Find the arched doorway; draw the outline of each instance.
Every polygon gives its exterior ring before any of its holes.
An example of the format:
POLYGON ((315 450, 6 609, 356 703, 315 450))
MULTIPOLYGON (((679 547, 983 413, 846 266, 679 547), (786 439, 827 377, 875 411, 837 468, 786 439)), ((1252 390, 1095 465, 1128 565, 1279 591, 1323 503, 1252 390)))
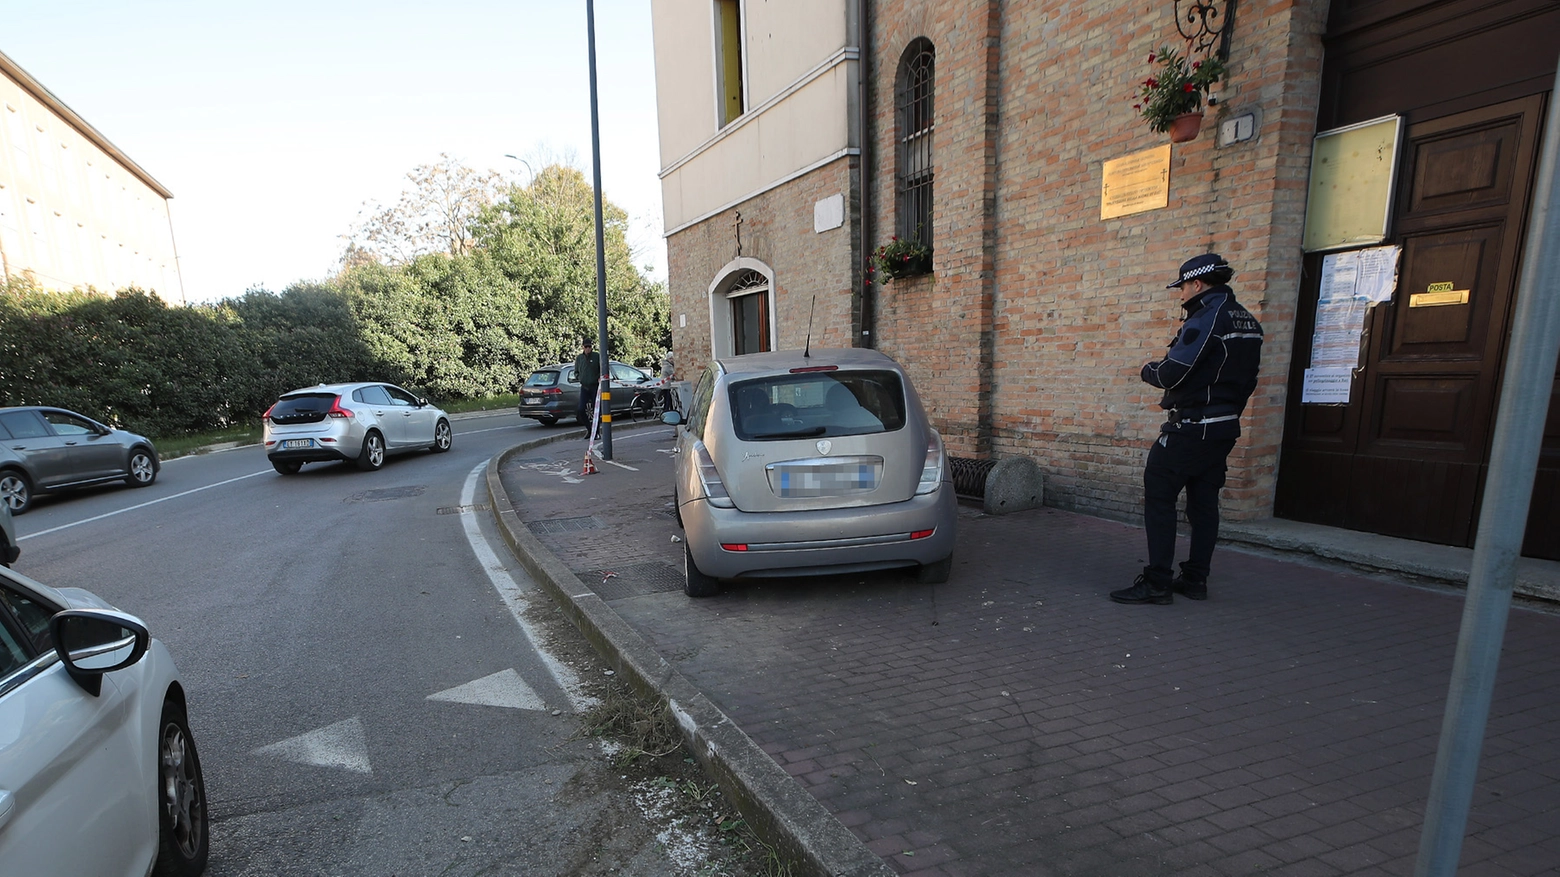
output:
POLYGON ((777 344, 773 272, 767 265, 755 259, 739 258, 723 267, 709 288, 712 352, 716 358, 775 350, 777 344))

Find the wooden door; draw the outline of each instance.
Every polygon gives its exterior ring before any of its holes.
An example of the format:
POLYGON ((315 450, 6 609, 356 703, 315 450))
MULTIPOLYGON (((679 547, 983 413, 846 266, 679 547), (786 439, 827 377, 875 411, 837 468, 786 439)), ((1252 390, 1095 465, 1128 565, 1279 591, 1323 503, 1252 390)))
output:
MULTIPOLYGON (((1401 158, 1392 242, 1403 246, 1398 288, 1392 300, 1370 311, 1349 406, 1324 408, 1299 404, 1299 377, 1309 359, 1309 326, 1301 324, 1275 513, 1281 516, 1445 544, 1471 545, 1496 404, 1544 106, 1540 95, 1409 125, 1401 158), (1467 292, 1465 303, 1415 305, 1413 295, 1448 288, 1467 292)), ((1539 481, 1548 496, 1535 496, 1534 520, 1560 518, 1560 418, 1552 417, 1549 470, 1539 481)), ((1529 532, 1529 554, 1560 555, 1560 532, 1529 532)), ((1303 311, 1314 315, 1321 255, 1308 257, 1303 311)))

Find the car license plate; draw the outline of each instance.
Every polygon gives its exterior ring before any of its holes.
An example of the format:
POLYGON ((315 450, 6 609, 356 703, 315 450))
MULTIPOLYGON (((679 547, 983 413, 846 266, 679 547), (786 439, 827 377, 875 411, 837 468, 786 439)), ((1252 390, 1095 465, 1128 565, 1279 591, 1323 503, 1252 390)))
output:
POLYGON ((543 401, 541 397, 525 397, 524 403, 528 405, 540 405, 543 401))
POLYGON ((309 448, 313 446, 313 440, 303 439, 297 440, 286 440, 282 442, 283 449, 294 449, 309 448))

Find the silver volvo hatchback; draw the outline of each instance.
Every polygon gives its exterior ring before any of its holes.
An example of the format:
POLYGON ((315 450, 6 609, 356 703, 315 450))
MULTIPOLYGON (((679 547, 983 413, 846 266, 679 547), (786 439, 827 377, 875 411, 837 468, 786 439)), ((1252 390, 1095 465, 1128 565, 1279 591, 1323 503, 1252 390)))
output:
POLYGON ((446 412, 393 383, 358 383, 323 385, 286 392, 263 415, 263 441, 268 458, 279 474, 295 475, 306 462, 349 461, 365 472, 380 469, 388 455, 424 449, 442 453, 451 449, 453 432, 446 412))
POLYGON ((907 375, 896 362, 879 352, 865 349, 826 349, 745 355, 713 361, 694 390, 686 424, 675 411, 662 418, 677 429, 675 492, 679 520, 685 530, 685 593, 696 598, 717 593, 719 580, 854 572, 913 566, 922 582, 946 582, 951 570, 958 507, 942 438, 933 429, 907 375))

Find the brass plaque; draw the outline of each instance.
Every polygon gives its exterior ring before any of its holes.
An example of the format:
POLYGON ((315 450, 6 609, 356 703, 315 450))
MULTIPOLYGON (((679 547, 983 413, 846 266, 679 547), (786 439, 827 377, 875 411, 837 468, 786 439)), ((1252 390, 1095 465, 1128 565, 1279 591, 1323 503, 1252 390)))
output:
POLYGON ((1410 295, 1410 308, 1431 306, 1464 305, 1469 302, 1470 290, 1438 290, 1434 289, 1443 284, 1432 284, 1432 291, 1410 295))
POLYGON ((1426 292, 1440 292, 1453 291, 1455 288, 1455 282, 1440 282, 1428 284, 1426 292))
POLYGON ((1168 206, 1169 175, 1171 148, 1169 144, 1164 145, 1120 158, 1103 162, 1100 218, 1104 220, 1154 209, 1162 209, 1168 206))

